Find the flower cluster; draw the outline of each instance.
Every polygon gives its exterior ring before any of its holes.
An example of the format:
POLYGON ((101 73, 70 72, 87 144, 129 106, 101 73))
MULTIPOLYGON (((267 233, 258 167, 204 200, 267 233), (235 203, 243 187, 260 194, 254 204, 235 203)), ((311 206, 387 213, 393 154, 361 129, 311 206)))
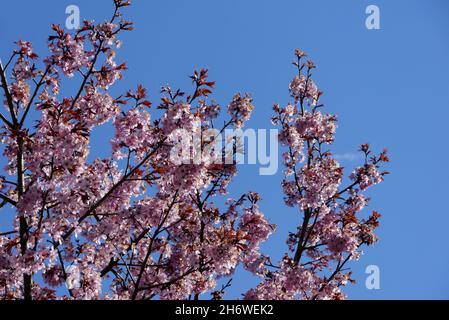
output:
POLYGON ((298 100, 302 98, 306 98, 315 101, 318 99, 319 92, 317 87, 313 80, 306 78, 306 76, 301 74, 294 77, 293 81, 289 84, 289 88, 291 96, 298 100))
POLYGON ((247 94, 242 97, 240 94, 236 94, 233 98, 232 102, 228 106, 228 112, 232 117, 232 119, 236 128, 241 128, 244 124, 249 119, 254 108, 251 97, 247 94))
POLYGON ((81 36, 77 36, 73 37, 71 34, 67 33, 58 25, 53 25, 53 29, 57 35, 50 37, 50 41, 48 46, 50 51, 52 54, 49 60, 53 64, 59 67, 66 76, 73 77, 75 72, 79 70, 89 62, 89 58, 94 54, 93 51, 85 52, 84 45, 85 38, 81 36))

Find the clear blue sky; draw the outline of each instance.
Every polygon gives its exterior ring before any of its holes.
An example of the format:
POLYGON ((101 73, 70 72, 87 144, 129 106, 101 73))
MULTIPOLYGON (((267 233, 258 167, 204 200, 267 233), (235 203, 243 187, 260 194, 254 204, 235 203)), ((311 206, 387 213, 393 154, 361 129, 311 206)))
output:
MULTIPOLYGON (((388 167, 392 173, 384 184, 372 190, 371 209, 378 209, 383 215, 379 232, 380 242, 367 250, 361 261, 352 264, 357 284, 346 289, 351 299, 428 298, 449 299, 449 248, 448 243, 449 213, 447 207, 449 152, 447 147, 449 110, 449 3, 445 0, 359 0, 221 1, 135 1, 126 14, 136 25, 136 30, 123 36, 124 44, 118 55, 118 61, 127 61, 129 68, 120 84, 114 87, 114 93, 142 82, 148 88, 153 101, 157 101, 160 85, 167 83, 185 88, 190 86, 187 76, 196 68, 208 67, 212 78, 217 80, 216 100, 224 106, 236 91, 247 91, 253 94, 256 109, 248 126, 255 128, 270 128, 271 107, 274 102, 284 103, 288 101, 287 86, 294 72, 291 63, 293 49, 299 47, 306 51, 318 65, 316 80, 325 93, 324 100, 329 111, 339 115, 339 126, 334 151, 339 154, 353 153, 361 142, 369 142, 376 148, 388 147, 393 162, 388 167), (381 271, 381 289, 368 291, 364 286, 366 265, 377 264, 381 271), (370 4, 378 5, 381 11, 381 30, 366 30, 365 25, 365 7, 370 4)), ((4 59, 9 56, 13 41, 20 39, 31 40, 42 57, 46 54, 45 44, 50 23, 65 23, 65 7, 71 3, 80 6, 82 18, 101 20, 109 16, 112 7, 110 0, 34 1, 15 0, 1 3, 0 38, 0 56, 4 59)), ((284 208, 280 186, 281 173, 274 176, 258 176, 258 166, 242 166, 231 188, 232 194, 256 189, 263 196, 262 209, 272 222, 279 225, 278 231, 263 248, 278 259, 286 249, 285 238, 298 222, 297 212, 284 208)), ((95 156, 107 156, 109 148, 105 146, 111 134, 107 127, 98 131, 94 138, 95 156)), ((238 277, 228 294, 229 298, 236 297, 254 283, 247 273, 238 272, 238 277)), ((357 163, 346 160, 341 163, 349 170, 357 163)))

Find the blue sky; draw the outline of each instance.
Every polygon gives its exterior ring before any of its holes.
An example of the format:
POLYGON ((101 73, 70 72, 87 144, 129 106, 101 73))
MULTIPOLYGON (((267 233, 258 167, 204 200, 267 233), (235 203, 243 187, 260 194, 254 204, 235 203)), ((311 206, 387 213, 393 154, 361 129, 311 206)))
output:
MULTIPOLYGON (((190 88, 189 76, 194 68, 208 67, 212 78, 217 81, 216 100, 224 106, 236 91, 252 92, 256 109, 247 127, 272 129, 269 119, 273 102, 284 104, 289 100, 287 86, 294 73, 291 63, 293 49, 299 47, 307 52, 319 67, 314 76, 324 95, 323 99, 329 112, 339 114, 339 127, 333 151, 338 154, 352 154, 360 143, 370 142, 377 151, 386 146, 390 151, 392 161, 388 168, 392 173, 384 184, 373 189, 370 209, 376 209, 383 214, 379 231, 380 243, 368 249, 360 261, 352 264, 357 284, 345 289, 351 299, 449 299, 449 254, 448 241, 449 214, 446 202, 449 181, 447 140, 449 133, 449 2, 445 0, 353 0, 225 1, 135 1, 132 7, 125 11, 128 17, 136 23, 136 30, 123 36, 124 44, 118 53, 118 61, 127 61, 129 69, 124 78, 113 90, 118 93, 141 82, 148 88, 152 101, 157 101, 161 84, 169 83, 174 87, 190 88), (365 267, 372 264, 379 265, 381 273, 381 290, 365 289, 365 267), (381 30, 366 30, 365 25, 365 7, 373 3, 380 8, 381 30)), ((110 0, 92 1, 79 0, 65 1, 16 1, 2 2, 2 18, 0 22, 0 58, 8 58, 14 40, 31 40, 41 57, 47 53, 45 45, 50 23, 64 23, 66 5, 73 4, 79 5, 82 18, 102 20, 109 16, 112 6, 110 0)), ((293 230, 299 219, 296 211, 284 207, 280 186, 281 172, 273 176, 259 176, 257 165, 243 165, 231 188, 232 194, 253 190, 260 192, 263 198, 262 209, 271 222, 278 224, 278 230, 264 246, 264 250, 278 258, 285 252, 287 232, 293 230)), ((240 270, 226 297, 237 297, 256 281, 240 270)), ((106 156, 109 150, 104 142, 110 139, 110 130, 106 127, 97 131, 93 141, 94 156, 106 156)), ((349 157, 341 163, 348 170, 358 164, 349 157)))

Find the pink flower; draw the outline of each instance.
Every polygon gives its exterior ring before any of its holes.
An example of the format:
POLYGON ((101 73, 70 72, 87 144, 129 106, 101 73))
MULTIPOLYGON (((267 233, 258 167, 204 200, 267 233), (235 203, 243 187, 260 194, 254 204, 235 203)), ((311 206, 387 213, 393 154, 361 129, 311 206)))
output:
POLYGON ((228 106, 228 112, 232 117, 234 125, 237 129, 243 127, 244 122, 248 121, 252 112, 254 108, 252 104, 252 100, 248 94, 246 94, 242 97, 240 94, 236 94, 231 102, 228 106))
POLYGON ((318 98, 319 91, 313 80, 307 78, 303 74, 299 76, 295 76, 292 81, 289 85, 289 88, 291 96, 298 100, 302 98, 306 98, 312 101, 316 101, 318 98))

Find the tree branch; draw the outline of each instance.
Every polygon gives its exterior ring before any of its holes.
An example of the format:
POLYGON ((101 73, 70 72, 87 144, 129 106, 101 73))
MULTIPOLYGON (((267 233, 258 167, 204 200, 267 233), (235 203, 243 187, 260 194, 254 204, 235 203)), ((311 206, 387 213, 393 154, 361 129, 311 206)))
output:
POLYGON ((8 203, 12 204, 13 206, 17 206, 17 202, 4 195, 0 193, 0 198, 8 203))
POLYGON ((8 124, 8 126, 12 128, 17 122, 16 114, 15 114, 13 101, 11 93, 10 93, 8 88, 6 76, 3 67, 1 60, 0 63, 0 74, 1 84, 2 88, 3 88, 7 103, 12 119, 12 123, 6 119, 3 115, 1 117, 4 122, 8 124))

